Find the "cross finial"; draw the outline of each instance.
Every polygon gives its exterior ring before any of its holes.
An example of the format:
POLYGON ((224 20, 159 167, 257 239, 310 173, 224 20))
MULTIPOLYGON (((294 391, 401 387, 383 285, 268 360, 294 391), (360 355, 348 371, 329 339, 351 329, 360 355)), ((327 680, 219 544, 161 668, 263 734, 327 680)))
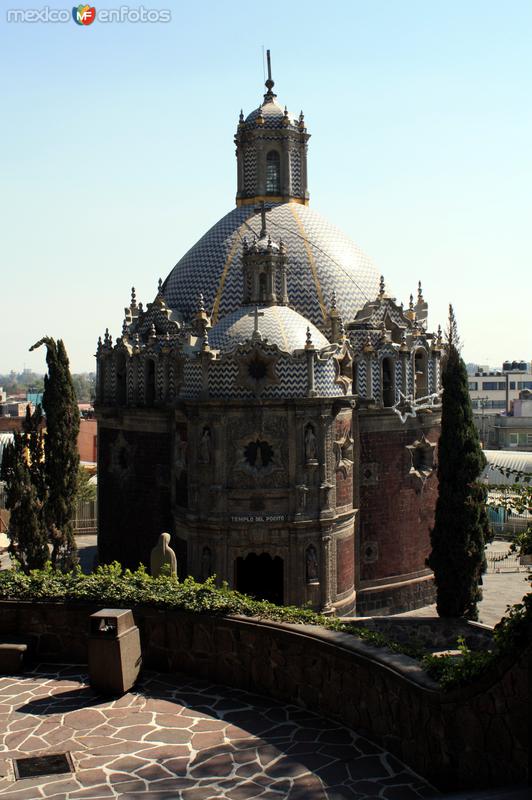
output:
POLYGON ((272 208, 266 208, 264 201, 261 201, 259 206, 254 209, 255 214, 261 213, 261 229, 259 237, 261 239, 266 236, 266 215, 272 208))
POLYGON ((259 327, 259 318, 264 316, 264 312, 260 312, 257 305, 254 309, 248 316, 254 318, 254 327, 253 334, 252 338, 254 339, 261 338, 259 327))

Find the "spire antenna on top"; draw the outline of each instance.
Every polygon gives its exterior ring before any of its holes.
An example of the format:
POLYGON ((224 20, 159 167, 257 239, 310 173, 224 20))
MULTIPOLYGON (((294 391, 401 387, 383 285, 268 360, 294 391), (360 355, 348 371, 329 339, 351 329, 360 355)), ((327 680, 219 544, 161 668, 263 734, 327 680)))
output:
POLYGON ((264 102, 272 102, 276 96, 273 92, 274 82, 272 78, 270 50, 268 48, 266 52, 268 77, 265 84, 267 91, 264 97, 264 102))

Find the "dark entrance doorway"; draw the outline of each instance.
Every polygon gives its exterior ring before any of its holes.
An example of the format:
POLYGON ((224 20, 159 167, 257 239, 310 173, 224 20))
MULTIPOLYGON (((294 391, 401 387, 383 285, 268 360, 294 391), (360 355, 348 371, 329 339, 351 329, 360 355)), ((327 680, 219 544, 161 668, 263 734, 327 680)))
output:
POLYGON ((266 600, 279 605, 283 605, 283 559, 278 556, 273 558, 267 553, 256 554, 251 552, 246 558, 238 557, 235 562, 235 582, 237 590, 260 600, 266 600))

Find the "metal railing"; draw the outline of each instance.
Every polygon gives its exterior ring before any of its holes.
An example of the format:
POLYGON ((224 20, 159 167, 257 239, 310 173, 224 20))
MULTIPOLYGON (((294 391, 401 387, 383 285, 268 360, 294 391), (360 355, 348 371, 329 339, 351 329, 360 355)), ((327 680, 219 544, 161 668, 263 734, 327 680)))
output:
MULTIPOLYGON (((76 510, 73 521, 75 535, 88 535, 97 533, 97 500, 80 500, 77 504, 76 510)), ((0 482, 0 509, 6 509, 6 494, 4 484, 0 482)), ((2 522, 0 519, 0 531, 4 532, 2 522)))
POLYGON ((490 552, 486 553, 487 568, 487 572, 490 573, 516 572, 527 571, 527 567, 520 564, 520 556, 516 553, 511 553, 507 551, 503 551, 501 552, 490 552))

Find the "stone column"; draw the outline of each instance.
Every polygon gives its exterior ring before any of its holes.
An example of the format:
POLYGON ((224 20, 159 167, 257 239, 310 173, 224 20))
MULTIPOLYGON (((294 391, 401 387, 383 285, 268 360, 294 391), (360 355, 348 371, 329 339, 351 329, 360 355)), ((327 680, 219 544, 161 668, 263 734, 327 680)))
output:
POLYGON ((332 564, 333 556, 332 552, 333 548, 332 538, 329 531, 322 535, 321 542, 321 577, 322 599, 322 613, 327 614, 332 614, 334 610, 332 604, 332 581, 331 581, 333 565, 332 564))

